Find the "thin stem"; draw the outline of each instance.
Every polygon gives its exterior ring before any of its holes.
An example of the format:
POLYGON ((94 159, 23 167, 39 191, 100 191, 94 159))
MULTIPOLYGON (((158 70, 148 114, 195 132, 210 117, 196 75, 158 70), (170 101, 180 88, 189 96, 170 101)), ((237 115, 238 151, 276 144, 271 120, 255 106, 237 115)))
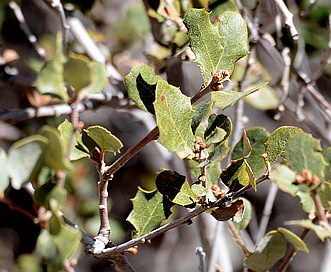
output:
MULTIPOLYGON (((283 262, 279 267, 277 271, 280 272, 286 271, 286 270, 288 266, 291 262, 295 255, 299 249, 295 248, 293 248, 292 251, 290 251, 286 258, 285 258, 283 262)), ((301 234, 300 237, 303 241, 305 239, 308 234, 310 230, 311 229, 305 228, 301 234)))
POLYGON ((330 226, 328 220, 326 216, 324 207, 323 206, 320 198, 317 192, 316 193, 316 189, 315 189, 311 191, 311 195, 314 201, 314 203, 316 207, 316 212, 318 216, 318 218, 324 226, 328 226, 329 230, 330 228, 330 226))
MULTIPOLYGON (((227 224, 235 240, 239 241, 240 243, 244 245, 245 244, 242 238, 241 237, 241 236, 235 227, 232 221, 227 221, 227 224)), ((247 252, 242 251, 245 257, 249 256, 249 253, 247 252)))
POLYGON ((206 254, 203 249, 202 247, 197 247, 196 249, 196 253, 199 257, 199 264, 198 271, 201 272, 206 272, 206 254))
POLYGON ((293 22, 293 14, 289 11, 284 2, 285 1, 279 0, 274 0, 275 3, 278 7, 282 14, 284 18, 285 26, 290 29, 291 36, 293 40, 298 40, 299 38, 298 32, 293 22))
POLYGON ((263 217, 262 217, 258 232, 256 236, 256 243, 263 237, 266 231, 269 221, 272 209, 276 197, 277 191, 278 193, 278 188, 276 184, 272 182, 269 188, 269 189, 266 201, 263 212, 263 217))

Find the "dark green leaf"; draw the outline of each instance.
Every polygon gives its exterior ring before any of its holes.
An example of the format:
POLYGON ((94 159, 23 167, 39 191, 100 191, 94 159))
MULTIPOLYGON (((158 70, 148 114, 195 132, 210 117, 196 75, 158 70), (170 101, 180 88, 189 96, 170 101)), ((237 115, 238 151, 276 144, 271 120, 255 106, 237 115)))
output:
POLYGON ((246 258, 245 261, 246 266, 250 269, 258 272, 267 271, 280 259, 285 255, 286 251, 286 241, 283 234, 276 231, 272 231, 267 233, 258 244, 253 254, 246 258))
POLYGON ((305 242, 298 236, 292 232, 287 229, 283 228, 279 228, 276 230, 285 236, 285 237, 296 249, 304 251, 304 252, 309 253, 309 250, 305 242))
POLYGON ((285 151, 287 144, 288 140, 292 137, 297 134, 302 133, 302 130, 296 127, 286 126, 284 126, 277 129, 270 135, 269 139, 266 143, 266 147, 265 151, 267 156, 266 160, 272 165, 275 161, 278 156, 284 156, 283 152, 285 151))
POLYGON ((123 146, 120 140, 112 134, 107 129, 100 126, 91 126, 84 130, 90 138, 92 138, 103 151, 106 151, 114 153, 118 153, 123 146))
POLYGON ((42 155, 44 149, 48 142, 47 138, 39 135, 35 135, 23 139, 19 141, 12 145, 9 151, 8 160, 8 168, 12 186, 16 189, 20 189, 24 182, 28 181, 33 172, 38 171, 39 165, 39 161, 42 155))
POLYGON ((194 137, 191 128, 191 124, 193 112, 190 101, 190 98, 182 94, 179 89, 169 84, 163 80, 159 80, 156 89, 156 99, 154 103, 154 106, 156 113, 157 124, 159 129, 159 136, 158 141, 170 151, 175 152, 180 158, 193 157, 193 151, 194 137))
POLYGON ((243 200, 239 199, 238 199, 229 206, 220 207, 212 211, 211 215, 217 220, 220 221, 225 221, 232 220, 236 222, 241 222, 245 207, 243 200))
POLYGON ((39 72, 36 84, 36 86, 40 93, 44 94, 48 94, 59 98, 65 101, 69 100, 68 99, 68 95, 65 90, 65 86, 63 72, 63 64, 65 61, 65 57, 63 53, 61 33, 57 35, 56 48, 55 53, 51 59, 47 61, 41 71, 39 72))
POLYGON ((209 118, 208 122, 208 126, 204 134, 204 137, 207 142, 207 146, 208 145, 212 143, 221 143, 225 140, 230 136, 232 130, 232 126, 230 118, 222 114, 218 115, 216 114, 212 114, 209 118))
POLYGON ((193 111, 192 122, 191 127, 194 134, 197 128, 204 118, 206 118, 209 113, 211 112, 212 108, 212 104, 210 100, 205 100, 194 106, 193 107, 193 111))
POLYGON ((51 181, 45 183, 36 189, 35 194, 35 199, 39 204, 43 206, 47 209, 50 210, 50 200, 53 199, 57 201, 59 209, 62 210, 66 199, 67 191, 62 187, 58 185, 51 181))
POLYGON ((193 207, 196 205, 197 197, 193 192, 186 180, 186 178, 175 171, 166 170, 158 174, 155 182, 157 188, 159 192, 167 197, 171 202, 184 206, 189 207, 193 207))
POLYGON ((138 188, 137 194, 133 200, 132 198, 133 208, 127 219, 136 229, 134 237, 138 237, 142 236, 159 227, 162 222, 167 218, 165 214, 163 203, 163 196, 156 190, 149 192, 142 189, 138 188))
POLYGON ((140 64, 132 69, 129 74, 125 78, 125 84, 128 91, 128 94, 131 100, 140 108, 153 114, 155 114, 153 103, 155 100, 155 94, 157 82, 160 80, 164 80, 160 76, 156 76, 153 70, 148 66, 144 64, 140 64))

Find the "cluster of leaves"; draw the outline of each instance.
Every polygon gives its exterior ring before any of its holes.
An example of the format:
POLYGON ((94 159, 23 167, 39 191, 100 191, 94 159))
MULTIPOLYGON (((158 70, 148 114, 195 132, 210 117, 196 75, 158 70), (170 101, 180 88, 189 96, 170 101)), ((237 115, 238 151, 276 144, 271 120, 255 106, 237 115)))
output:
MULTIPOLYGON (((158 129, 158 142, 181 159, 187 160, 196 182, 190 184, 185 176, 170 170, 162 170, 155 179, 156 190, 149 191, 139 188, 133 200, 133 209, 127 219, 135 228, 134 237, 141 237, 160 227, 171 214, 173 206, 177 205, 192 209, 200 206, 210 208, 213 218, 222 221, 233 220, 239 232, 248 226, 251 216, 252 205, 244 198, 231 198, 239 195, 240 190, 247 188, 257 189, 260 177, 269 177, 282 190, 300 199, 303 210, 309 214, 319 213, 316 194, 321 201, 323 210, 331 210, 331 147, 322 150, 318 141, 297 127, 280 127, 270 134, 264 128, 258 127, 246 131, 232 151, 228 144, 232 129, 231 119, 224 114, 210 113, 216 109, 222 111, 261 88, 264 84, 242 92, 230 90, 218 91, 213 85, 213 80, 225 71, 226 76, 217 82, 218 86, 231 76, 236 62, 248 54, 248 36, 246 23, 237 11, 224 11, 218 16, 216 25, 211 23, 209 13, 202 9, 190 9, 185 17, 184 24, 188 31, 187 36, 177 32, 171 36, 172 41, 182 46, 189 42, 206 84, 201 91, 210 88, 211 94, 199 103, 182 93, 180 89, 170 84, 145 64, 141 64, 132 69, 125 79, 129 97, 139 108, 155 115, 158 129), (210 203, 217 203, 212 187, 218 181, 228 190, 225 194, 227 201, 214 206, 210 203), (221 161, 231 153, 231 164, 225 169, 221 169, 221 161)), ((81 131, 66 119, 56 128, 45 126, 38 133, 14 143, 7 154, 0 149, 0 190, 4 191, 10 184, 16 189, 32 184, 36 203, 50 211, 50 215, 38 216, 46 221, 37 242, 37 251, 51 269, 59 269, 77 248, 82 234, 65 224, 61 215, 68 192, 58 184, 61 174, 75 170, 71 162, 87 157, 98 163, 105 152, 118 153, 122 147, 121 141, 102 126, 91 126, 81 131), (75 138, 74 148, 70 147, 72 137, 75 138), (96 158, 96 150, 101 157, 96 158)), ((99 93, 108 81, 104 66, 79 55, 71 55, 67 58, 63 55, 62 41, 58 36, 53 56, 40 68, 36 86, 41 93, 53 96, 68 104, 76 102, 87 94, 99 93)), ((285 255, 288 240, 297 250, 309 251, 303 240, 292 232, 284 228, 279 228, 266 234, 252 253, 241 241, 235 241, 244 253, 246 267, 255 271, 266 271, 285 255)), ((330 236, 330 225, 317 225, 313 220, 288 221, 288 223, 310 229, 322 240, 330 236)), ((156 11, 152 14, 162 21, 156 11)))

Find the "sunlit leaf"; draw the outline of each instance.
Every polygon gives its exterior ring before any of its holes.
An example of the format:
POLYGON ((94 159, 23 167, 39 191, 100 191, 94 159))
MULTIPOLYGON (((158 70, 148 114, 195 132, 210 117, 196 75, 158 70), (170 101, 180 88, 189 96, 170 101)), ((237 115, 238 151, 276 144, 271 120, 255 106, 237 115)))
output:
POLYGON ((302 130, 296 127, 286 126, 284 126, 277 129, 270 135, 269 139, 266 143, 266 147, 265 151, 267 156, 266 160, 272 165, 275 161, 278 156, 284 156, 283 152, 285 151, 287 144, 288 140, 292 137, 297 134, 302 133, 302 130))
POLYGON ((299 226, 310 229, 311 230, 315 232, 315 233, 318 237, 320 239, 324 242, 325 238, 331 237, 331 232, 329 228, 328 227, 324 227, 320 225, 315 224, 309 220, 294 220, 292 221, 287 221, 283 223, 286 225, 292 225, 299 226))
POLYGON ((156 190, 149 192, 142 189, 138 188, 137 194, 132 201, 133 205, 133 209, 129 215, 127 219, 135 228, 135 232, 134 237, 139 237, 150 232, 151 231, 160 226, 160 225, 166 218, 163 203, 163 196, 156 190))
POLYGON ((230 135, 232 130, 232 126, 231 121, 228 117, 222 114, 218 115, 217 114, 213 114, 209 117, 208 122, 208 126, 205 131, 204 136, 207 145, 214 144, 219 144, 226 140, 230 135))
POLYGON ((228 11, 230 12, 224 12, 219 18, 219 24, 215 25, 211 25, 209 13, 202 9, 191 9, 186 16, 184 22, 188 30, 188 35, 191 47, 196 56, 203 77, 205 81, 209 81, 212 74, 220 72, 220 70, 227 70, 231 75, 235 63, 238 59, 248 54, 248 39, 246 22, 243 19, 238 12, 228 11))
POLYGON ((296 174, 290 169, 287 166, 283 165, 278 165, 278 166, 272 169, 270 175, 271 180, 277 184, 278 188, 292 195, 293 196, 295 196, 299 189, 297 185, 293 184, 294 183, 296 179, 295 178, 296 174))
POLYGON ((285 237, 296 249, 304 251, 304 252, 309 253, 309 250, 305 242, 298 236, 294 233, 288 230, 289 229, 282 228, 278 228, 277 231, 283 234, 285 237))
POLYGON ((323 181, 320 186, 317 188, 317 192, 320 198, 324 209, 327 210, 331 208, 331 182, 327 181, 323 181))
POLYGON ((251 220, 252 214, 252 205, 250 201, 245 198, 239 198, 244 201, 243 202, 245 207, 244 212, 242 218, 240 222, 234 222, 234 225, 238 231, 245 229, 247 227, 251 220))
POLYGON ((268 271, 275 263, 285 255, 286 251, 286 241, 284 235, 276 231, 272 231, 267 233, 258 244, 254 252, 250 256, 245 259, 245 263, 248 268, 254 271, 260 272, 264 271, 268 271))
POLYGON ((311 137, 311 135, 304 133, 297 133, 288 139, 287 145, 285 150, 285 154, 286 164, 290 169, 294 171, 300 175, 303 169, 308 169, 312 175, 316 175, 320 180, 324 180, 324 174, 325 168, 327 164, 321 152, 321 148, 318 140, 311 137))
POLYGON ((179 89, 169 84, 165 81, 159 79, 156 89, 156 99, 154 103, 158 128, 159 128, 159 136, 158 141, 170 151, 175 152, 181 159, 193 156, 193 151, 194 137, 191 128, 191 123, 193 112, 190 101, 190 98, 182 94, 179 89))
POLYGON ((100 93, 107 84, 109 81, 107 76, 107 72, 104 65, 103 64, 91 61, 88 64, 90 71, 90 84, 83 88, 81 91, 82 92, 86 94, 95 94, 100 93))
POLYGON ((194 207, 198 199, 190 187, 185 177, 181 175, 175 171, 166 170, 158 174, 155 182, 157 188, 159 192, 167 197, 171 202, 184 206, 190 207, 194 207))
POLYGON ((155 100, 156 85, 158 81, 163 79, 159 76, 156 76, 154 72, 148 65, 144 64, 140 64, 132 69, 129 74, 125 78, 125 84, 128 91, 128 94, 131 100, 140 108, 153 114, 155 114, 153 103, 155 100))
MULTIPOLYGON (((77 131, 76 130, 75 137, 75 142, 74 147, 70 156, 70 160, 72 161, 80 159, 85 157, 89 157, 89 153, 88 149, 84 145, 82 141, 82 135, 77 131)), ((60 132, 62 141, 66 151, 68 150, 71 134, 73 130, 72 124, 71 124, 67 119, 61 123, 58 127, 58 129, 60 132)))
POLYGON ((191 128, 192 126, 192 130, 195 134, 195 132, 197 128, 204 118, 206 118, 209 113, 211 112, 212 108, 212 104, 210 100, 205 100, 194 106, 193 107, 193 112, 192 121, 191 128))
POLYGON ((91 139, 104 151, 106 151, 114 153, 118 153, 123 146, 120 140, 105 128, 104 128, 100 126, 91 126, 84 130, 91 139))

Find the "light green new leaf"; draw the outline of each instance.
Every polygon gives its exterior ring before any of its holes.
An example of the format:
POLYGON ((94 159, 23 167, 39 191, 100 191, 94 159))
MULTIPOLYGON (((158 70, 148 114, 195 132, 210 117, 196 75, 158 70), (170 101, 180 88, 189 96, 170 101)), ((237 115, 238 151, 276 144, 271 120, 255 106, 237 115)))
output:
POLYGON ((267 271, 280 259, 285 255, 286 251, 286 241, 284 235, 276 231, 272 231, 267 233, 258 244, 253 254, 246 258, 245 261, 246 266, 250 269, 258 272, 267 271))
POLYGON ((48 126, 43 126, 40 131, 39 134, 47 138, 48 139, 48 143, 44 150, 43 157, 43 163, 56 171, 61 170, 68 170, 72 169, 72 165, 70 163, 66 158, 65 152, 64 149, 64 145, 61 139, 60 132, 55 128, 48 126))
POLYGON ((154 103, 154 108, 155 108, 157 124, 159 129, 159 136, 158 141, 170 151, 175 152, 181 159, 193 156, 194 135, 191 129, 191 124, 193 112, 192 107, 190 102, 190 98, 181 93, 179 89, 169 84, 163 80, 159 80, 156 87, 156 99, 154 103))
POLYGON ((5 152, 1 147, 0 150, 0 194, 2 194, 9 184, 9 176, 7 164, 7 156, 5 152))
POLYGON ((196 56, 204 80, 209 81, 212 74, 220 72, 222 70, 227 70, 231 74, 233 70, 235 62, 242 57, 248 54, 248 38, 246 22, 245 21, 238 12, 230 11, 222 13, 219 19, 219 24, 214 26, 210 21, 210 15, 205 9, 191 9, 185 18, 184 23, 188 30, 188 36, 190 40, 190 45, 196 56))
POLYGON ((106 151, 114 153, 118 153, 123 146, 120 140, 109 131, 107 129, 100 126, 91 126, 84 130, 91 139, 95 141, 103 151, 106 151))
POLYGON ((331 232, 329 228, 314 224, 312 221, 308 220, 295 220, 291 221, 287 221, 283 223, 286 225, 292 225, 299 226, 313 230, 318 237, 320 239, 321 239, 323 242, 325 238, 331 237, 331 232))
POLYGON ((163 80, 160 76, 156 76, 154 72, 148 65, 144 64, 140 64, 132 69, 129 74, 125 78, 125 84, 128 91, 129 98, 140 108, 153 114, 155 114, 153 103, 155 101, 155 97, 156 85, 159 80, 163 80))
POLYGON ((311 171, 312 175, 318 176, 320 180, 324 180, 324 174, 325 168, 327 164, 321 152, 322 150, 319 141, 315 139, 309 134, 301 132, 303 133, 298 133, 292 137, 288 139, 287 145, 285 151, 285 157, 287 166, 298 174, 302 174, 301 173, 303 169, 307 169, 311 171))
POLYGON ((296 249, 301 250, 307 253, 309 253, 309 250, 305 242, 298 236, 294 233, 288 230, 289 229, 281 228, 281 227, 276 230, 285 236, 285 237, 296 249))
POLYGON ((39 73, 36 83, 36 86, 39 92, 43 94, 48 94, 59 98, 65 101, 69 100, 68 99, 68 95, 65 90, 65 85, 63 71, 64 71, 63 66, 64 61, 65 63, 65 57, 63 54, 62 39, 60 34, 58 33, 56 43, 56 49, 54 54, 52 58, 46 62, 44 66, 39 73))
POLYGON ((42 155, 44 149, 48 142, 47 138, 39 135, 35 135, 23 139, 17 142, 12 145, 9 151, 8 158, 8 168, 9 174, 11 178, 11 183, 14 189, 20 189, 24 182, 28 181, 30 177, 39 167, 39 161, 42 155))
MULTIPOLYGON (((87 148, 83 143, 82 140, 82 135, 77 131, 75 134, 75 144, 70 156, 70 160, 72 161, 80 159, 85 157, 89 157, 89 152, 87 148)), ((66 120, 61 123, 58 127, 58 131, 59 130, 61 135, 61 139, 66 152, 69 146, 69 145, 71 134, 73 130, 72 124, 66 119, 66 120)))
POLYGON ((211 100, 214 104, 214 108, 215 107, 221 108, 223 110, 224 110, 229 107, 234 105, 236 103, 241 99, 250 94, 258 90, 258 88, 254 88, 245 92, 228 91, 224 91, 212 92, 211 96, 211 100))
POLYGON ((163 195, 156 190, 149 192, 142 189, 138 187, 137 195, 132 199, 133 209, 129 215, 127 219, 136 229, 134 236, 136 238, 144 235, 148 233, 158 227, 166 218, 163 206, 163 195))
POLYGON ((308 186, 304 185, 300 185, 296 187, 300 188, 296 195, 300 198, 300 203, 302 207, 302 208, 306 213, 310 213, 315 211, 315 204, 313 199, 308 189, 309 189, 308 186))
POLYGON ((272 165, 275 161, 278 156, 284 156, 283 152, 285 151, 287 144, 288 140, 292 137, 297 134, 302 133, 302 130, 296 127, 288 126, 282 126, 284 127, 280 127, 273 132, 270 136, 268 141, 267 141, 265 145, 266 145, 265 151, 267 156, 266 160, 272 165))

